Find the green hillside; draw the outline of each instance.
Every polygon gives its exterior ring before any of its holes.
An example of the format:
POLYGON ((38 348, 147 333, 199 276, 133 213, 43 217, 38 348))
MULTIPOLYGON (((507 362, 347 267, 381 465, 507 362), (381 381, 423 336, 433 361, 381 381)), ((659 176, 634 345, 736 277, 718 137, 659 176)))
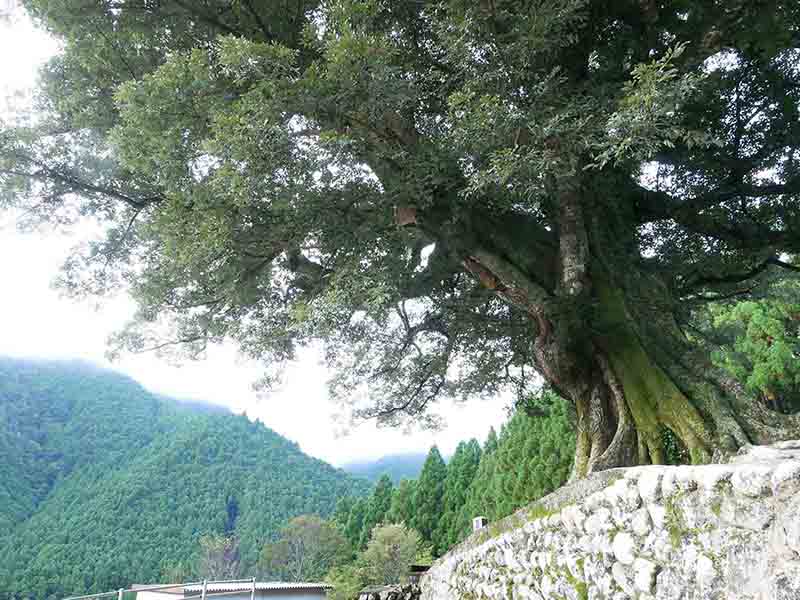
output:
POLYGON ((264 542, 273 539, 289 518, 304 513, 331 514, 339 496, 364 493, 369 484, 302 453, 297 445, 245 417, 202 410, 156 397, 127 377, 83 364, 0 359, 0 591, 33 592, 39 597, 108 590, 136 582, 155 582, 177 567, 192 570, 200 536, 207 533, 234 534, 239 540, 243 569, 251 569, 264 542))

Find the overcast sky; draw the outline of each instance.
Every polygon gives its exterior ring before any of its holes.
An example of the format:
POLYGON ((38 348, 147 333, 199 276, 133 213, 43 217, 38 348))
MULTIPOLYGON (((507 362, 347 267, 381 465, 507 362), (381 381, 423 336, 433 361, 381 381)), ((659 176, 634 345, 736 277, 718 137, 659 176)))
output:
MULTIPOLYGON (((260 373, 257 364, 241 360, 233 346, 212 347, 204 361, 177 366, 169 365, 152 355, 126 356, 111 365, 104 359, 105 341, 109 334, 130 318, 133 311, 131 299, 121 296, 96 307, 89 302, 76 303, 60 296, 51 285, 69 249, 87 235, 86 229, 58 235, 51 232, 21 234, 16 231, 14 214, 0 212, 0 342, 0 355, 58 358, 82 358, 128 374, 150 389, 165 394, 223 404, 262 421, 269 427, 298 443, 305 452, 338 465, 355 459, 374 458, 390 453, 426 451, 435 442, 444 453, 451 453, 458 441, 472 437, 483 440, 490 426, 498 427, 505 419, 505 400, 474 401, 465 405, 441 404, 436 411, 445 416, 447 428, 436 433, 415 431, 408 434, 392 429, 377 430, 373 423, 364 423, 342 435, 340 426, 334 420, 340 409, 329 401, 325 386, 327 374, 315 351, 309 351, 286 372, 283 387, 267 396, 258 396, 250 386, 260 373)), ((18 15, 11 23, 0 22, 0 95, 5 98, 15 90, 29 89, 34 84, 37 65, 57 50, 57 44, 18 15)))

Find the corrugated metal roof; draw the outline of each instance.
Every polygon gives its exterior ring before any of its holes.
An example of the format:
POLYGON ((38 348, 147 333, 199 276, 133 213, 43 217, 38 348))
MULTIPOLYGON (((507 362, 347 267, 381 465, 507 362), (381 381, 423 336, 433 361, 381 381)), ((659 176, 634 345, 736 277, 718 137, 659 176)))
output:
MULTIPOLYGON (((294 590, 313 589, 317 590, 326 589, 333 589, 332 585, 325 583, 287 582, 256 582, 256 590, 294 590)), ((252 589, 252 582, 237 582, 235 583, 209 583, 207 586, 207 592, 218 592, 247 591, 252 589)), ((184 587, 184 592, 200 592, 202 589, 202 585, 190 585, 184 587)))
POLYGON ((177 585, 174 587, 167 587, 159 585, 147 584, 132 584, 130 588, 131 590, 143 592, 150 591, 168 594, 181 595, 185 594, 183 585, 177 585))

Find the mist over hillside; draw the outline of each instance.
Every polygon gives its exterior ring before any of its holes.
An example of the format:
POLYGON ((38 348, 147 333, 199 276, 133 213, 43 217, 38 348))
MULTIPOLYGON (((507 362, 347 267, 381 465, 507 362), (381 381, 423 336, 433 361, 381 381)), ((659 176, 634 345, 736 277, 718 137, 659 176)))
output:
POLYGON ((367 478, 371 481, 376 481, 384 474, 388 474, 395 485, 403 479, 414 479, 418 477, 421 471, 427 455, 423 453, 407 453, 387 455, 375 460, 357 461, 349 462, 342 466, 343 470, 354 475, 367 478))

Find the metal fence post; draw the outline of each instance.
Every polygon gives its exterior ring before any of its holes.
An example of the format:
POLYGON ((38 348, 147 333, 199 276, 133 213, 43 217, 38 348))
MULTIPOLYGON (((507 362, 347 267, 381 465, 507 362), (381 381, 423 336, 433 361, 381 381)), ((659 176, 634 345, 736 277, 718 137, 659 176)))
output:
POLYGON ((117 599, 119 600, 123 600, 124 590, 125 589, 120 588, 119 590, 118 588, 117 599))
POLYGON ((206 600, 207 590, 207 581, 205 578, 202 583, 201 600, 206 600))
POLYGON ((252 580, 251 596, 251 600, 255 600, 256 584, 256 577, 253 577, 252 580))

